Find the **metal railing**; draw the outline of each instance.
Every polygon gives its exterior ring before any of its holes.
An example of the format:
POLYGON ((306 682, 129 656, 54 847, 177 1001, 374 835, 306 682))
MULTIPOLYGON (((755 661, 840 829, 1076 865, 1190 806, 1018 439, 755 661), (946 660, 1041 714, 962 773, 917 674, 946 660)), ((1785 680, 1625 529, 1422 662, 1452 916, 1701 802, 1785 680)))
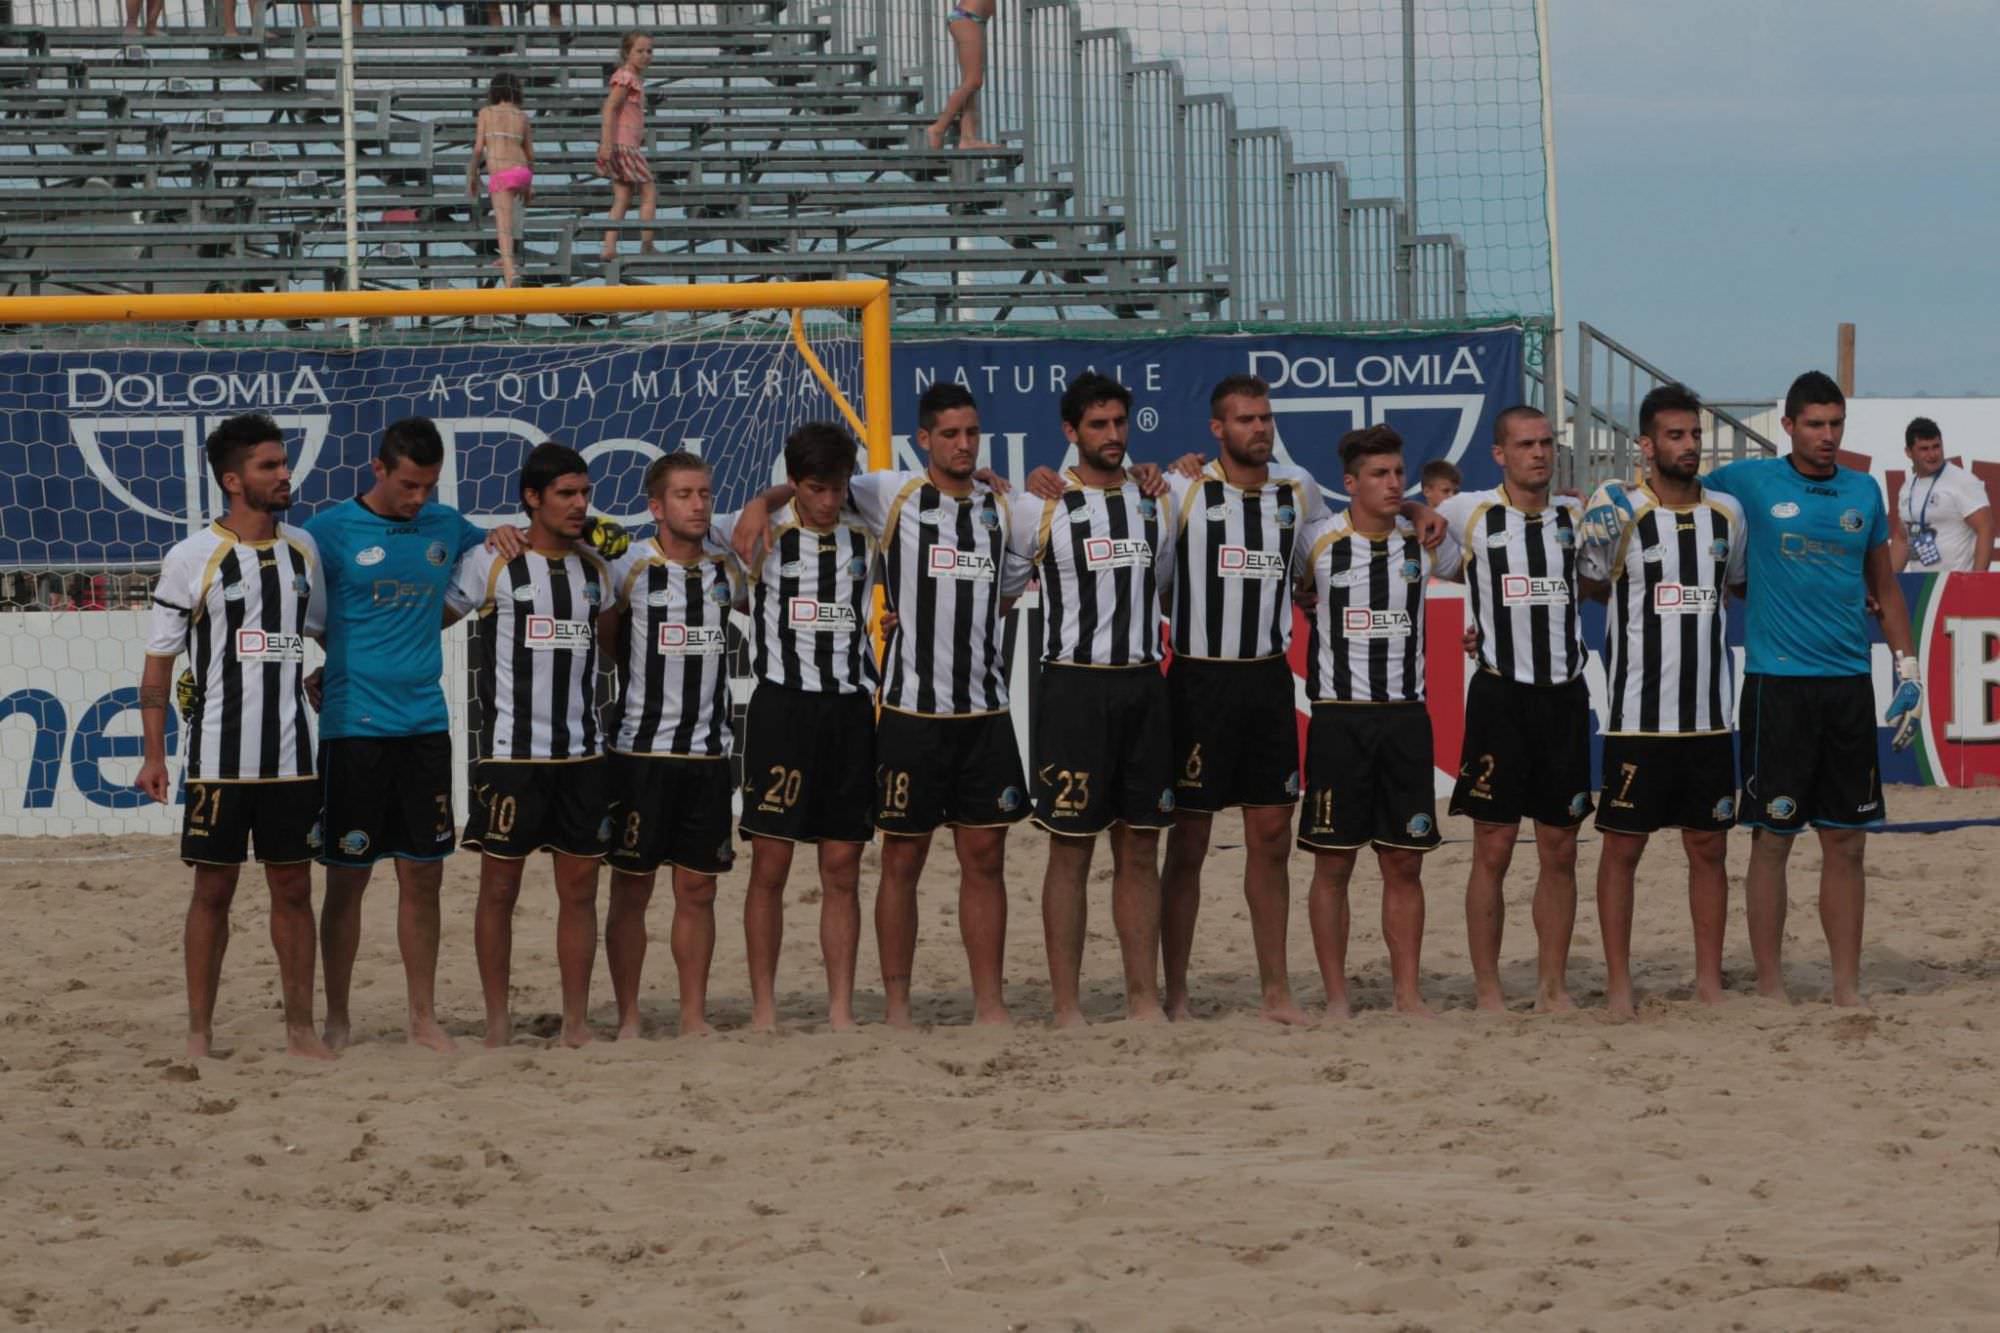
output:
MULTIPOLYGON (((1587 490, 1607 478, 1633 476, 1638 466, 1639 408, 1646 394, 1653 388, 1677 379, 1589 324, 1579 322, 1570 333, 1576 345, 1576 376, 1565 397, 1571 409, 1570 436, 1576 483, 1587 490)), ((1775 456, 1779 451, 1775 443, 1722 404, 1706 403, 1703 410, 1704 469, 1749 456, 1775 456)))
MULTIPOLYGON (((1295 163, 1290 133, 1280 128, 1240 126, 1234 99, 1225 93, 1189 93, 1182 70, 1172 61, 1138 60, 1124 31, 1086 28, 1079 0, 1020 0, 990 24, 979 111, 984 137, 1020 145, 1025 176, 1067 186, 1066 210, 1076 217, 1117 217, 1123 248, 1174 251, 1180 280, 1225 282, 1231 289, 1219 312, 1224 319, 1401 323, 1463 319, 1467 310, 1466 251, 1457 236, 1413 233, 1402 198, 1353 198, 1340 162, 1295 163)), ((818 0, 814 13, 828 19, 834 50, 874 53, 881 83, 922 86, 925 110, 935 112, 960 81, 955 50, 937 0, 818 0)))

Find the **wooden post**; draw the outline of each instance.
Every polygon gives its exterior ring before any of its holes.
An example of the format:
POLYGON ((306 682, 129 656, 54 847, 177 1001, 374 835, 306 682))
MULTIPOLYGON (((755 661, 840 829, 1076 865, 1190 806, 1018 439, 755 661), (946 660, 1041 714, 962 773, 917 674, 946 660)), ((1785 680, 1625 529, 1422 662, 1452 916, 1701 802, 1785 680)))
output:
POLYGON ((1844 396, 1852 396, 1855 391, 1855 341, 1856 325, 1851 322, 1841 322, 1837 330, 1837 381, 1844 396))

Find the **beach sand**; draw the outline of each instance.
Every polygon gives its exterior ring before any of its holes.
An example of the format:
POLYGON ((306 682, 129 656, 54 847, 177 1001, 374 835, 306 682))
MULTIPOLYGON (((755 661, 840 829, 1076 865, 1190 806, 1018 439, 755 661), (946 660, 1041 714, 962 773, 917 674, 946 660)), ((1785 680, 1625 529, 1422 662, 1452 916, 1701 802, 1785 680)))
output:
MULTIPOLYGON (((1731 838, 1730 1003, 1695 1006, 1679 845, 1657 840, 1641 877, 1634 962, 1646 998, 1635 1024, 1606 1018, 1591 889, 1598 843, 1586 836, 1573 985, 1583 1011, 1554 1018, 1472 1015, 1461 903, 1469 844, 1455 840, 1429 859, 1426 990, 1447 1012, 1431 1024, 1389 1014, 1376 871, 1365 857, 1354 886, 1353 1022, 1285 1031, 1257 1019, 1254 966, 1240 888, 1240 825, 1218 823, 1195 962, 1197 1022, 1153 1029, 1121 1023, 1105 849, 1100 849, 1086 971, 1088 1031, 1051 1032, 1039 921, 1040 835, 1017 832, 1010 857, 1009 1030, 973 1029, 955 925, 955 863, 941 844, 924 883, 916 1034, 883 1029, 872 937, 861 948, 863 1031, 836 1036, 821 1028, 815 885, 795 875, 780 982, 785 1033, 748 1036, 738 871, 723 880, 711 1039, 677 1040, 665 902, 654 906, 645 1041, 568 1051, 526 1034, 506 1051, 481 1051, 470 929, 476 858, 449 863, 440 1004, 463 1050, 445 1058, 400 1043, 402 992, 387 870, 371 892, 355 1000, 358 1044, 332 1067, 285 1057, 260 879, 241 888, 216 1028, 226 1058, 186 1064, 179 936, 188 879, 166 839, 0 841, 0 888, 12 939, 0 985, 0 1310, 20 1327, 187 1329, 1355 1329, 1992 1329, 2000 1326, 2000 828, 1873 839, 1865 974, 1872 1011, 1834 1012, 1815 907, 1817 848, 1807 839, 1793 861, 1789 1008, 1751 1000, 1740 882, 1749 838, 1731 838)), ((516 934, 517 1013, 525 1030, 556 1008, 552 887, 544 864, 530 869, 516 934)), ((1505 976, 1518 1007, 1532 989, 1531 846, 1510 879, 1505 976)), ((1901 819, 1996 815, 2000 793, 1892 791, 1901 819)), ((1303 909, 1310 862, 1297 855, 1290 956, 1301 1001, 1320 999, 1303 909)), ((593 1015, 610 1036, 610 988, 600 952, 593 1015)))

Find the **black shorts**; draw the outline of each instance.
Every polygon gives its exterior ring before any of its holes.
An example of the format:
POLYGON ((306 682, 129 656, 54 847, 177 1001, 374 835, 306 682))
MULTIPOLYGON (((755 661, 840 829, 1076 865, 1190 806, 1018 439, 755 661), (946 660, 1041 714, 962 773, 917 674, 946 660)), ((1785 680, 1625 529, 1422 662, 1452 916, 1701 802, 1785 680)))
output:
POLYGON ((617 871, 645 875, 667 865, 706 875, 720 875, 730 868, 735 858, 732 801, 735 786, 727 757, 616 754, 605 757, 612 829, 607 861, 617 871))
POLYGON ((1296 802, 1299 792, 1298 728, 1294 680, 1288 661, 1283 656, 1247 661, 1219 661, 1175 657, 1167 674, 1172 719, 1175 809, 1209 814, 1235 806, 1279 806, 1296 802))
POLYGON ((875 717, 872 699, 863 694, 808 692, 759 681, 748 706, 741 745, 743 759, 741 837, 767 836, 797 843, 828 841, 864 843, 872 839, 875 717))
POLYGON ((571 761, 487 760, 474 764, 470 811, 462 844, 468 849, 514 861, 544 850, 585 858, 604 857, 612 832, 602 757, 571 761))
POLYGON ((1739 723, 1743 791, 1738 812, 1740 823, 1789 835, 1806 827, 1864 828, 1882 823, 1885 817, 1872 680, 1868 677, 1793 677, 1753 674, 1744 678, 1739 723))
POLYGON ((322 849, 322 793, 318 778, 263 781, 187 781, 180 857, 189 865, 241 865, 247 860, 253 837, 257 861, 268 864, 292 864, 312 861, 322 849))
POLYGON ((1566 828, 1578 826, 1593 809, 1590 792, 1589 703, 1587 686, 1581 677, 1561 686, 1527 686, 1482 669, 1474 674, 1465 701, 1465 727, 1460 770, 1449 811, 1481 822, 1506 824, 1528 819, 1553 827, 1566 828))
POLYGON ((1711 735, 1607 735, 1603 741, 1603 785, 1595 823, 1599 830, 1645 835, 1668 827, 1696 831, 1725 831, 1734 825, 1736 809, 1735 753, 1730 735, 1723 733, 1711 735))
POLYGON ((347 737, 322 740, 319 759, 323 789, 327 845, 318 859, 328 865, 367 866, 384 857, 426 861, 443 859, 454 851, 456 824, 452 803, 452 746, 447 732, 405 737, 347 737))
POLYGON ((1425 703, 1366 704, 1321 703, 1314 706, 1308 731, 1306 799, 1297 841, 1300 848, 1312 851, 1349 850, 1369 844, 1427 852, 1438 846, 1432 727, 1425 703))
POLYGON ((971 716, 928 716, 884 708, 878 716, 875 739, 875 827, 886 834, 919 835, 945 825, 969 827, 1005 826, 1026 817, 1028 810, 1023 771, 1011 716, 1005 712, 971 716))
POLYGON ((1057 664, 1044 666, 1035 720, 1034 822, 1054 834, 1091 836, 1116 823, 1155 830, 1169 825, 1174 807, 1171 714, 1166 680, 1156 665, 1099 668, 1057 664))

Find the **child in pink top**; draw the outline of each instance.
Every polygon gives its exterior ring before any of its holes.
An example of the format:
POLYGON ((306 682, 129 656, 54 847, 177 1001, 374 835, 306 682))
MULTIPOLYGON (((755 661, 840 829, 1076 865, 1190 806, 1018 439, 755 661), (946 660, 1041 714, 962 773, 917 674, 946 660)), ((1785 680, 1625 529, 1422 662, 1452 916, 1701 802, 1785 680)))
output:
MULTIPOLYGON (((613 182, 614 200, 609 216, 614 221, 624 218, 636 188, 640 197, 640 218, 649 222, 655 218, 656 188, 653 173, 643 154, 645 109, 642 76, 653 56, 653 41, 647 34, 636 31, 626 33, 621 44, 621 64, 612 77, 602 112, 602 125, 596 161, 597 170, 613 182)), ((611 261, 617 253, 617 233, 607 229, 600 258, 611 261)), ((642 233, 641 253, 654 253, 653 232, 642 233)))

